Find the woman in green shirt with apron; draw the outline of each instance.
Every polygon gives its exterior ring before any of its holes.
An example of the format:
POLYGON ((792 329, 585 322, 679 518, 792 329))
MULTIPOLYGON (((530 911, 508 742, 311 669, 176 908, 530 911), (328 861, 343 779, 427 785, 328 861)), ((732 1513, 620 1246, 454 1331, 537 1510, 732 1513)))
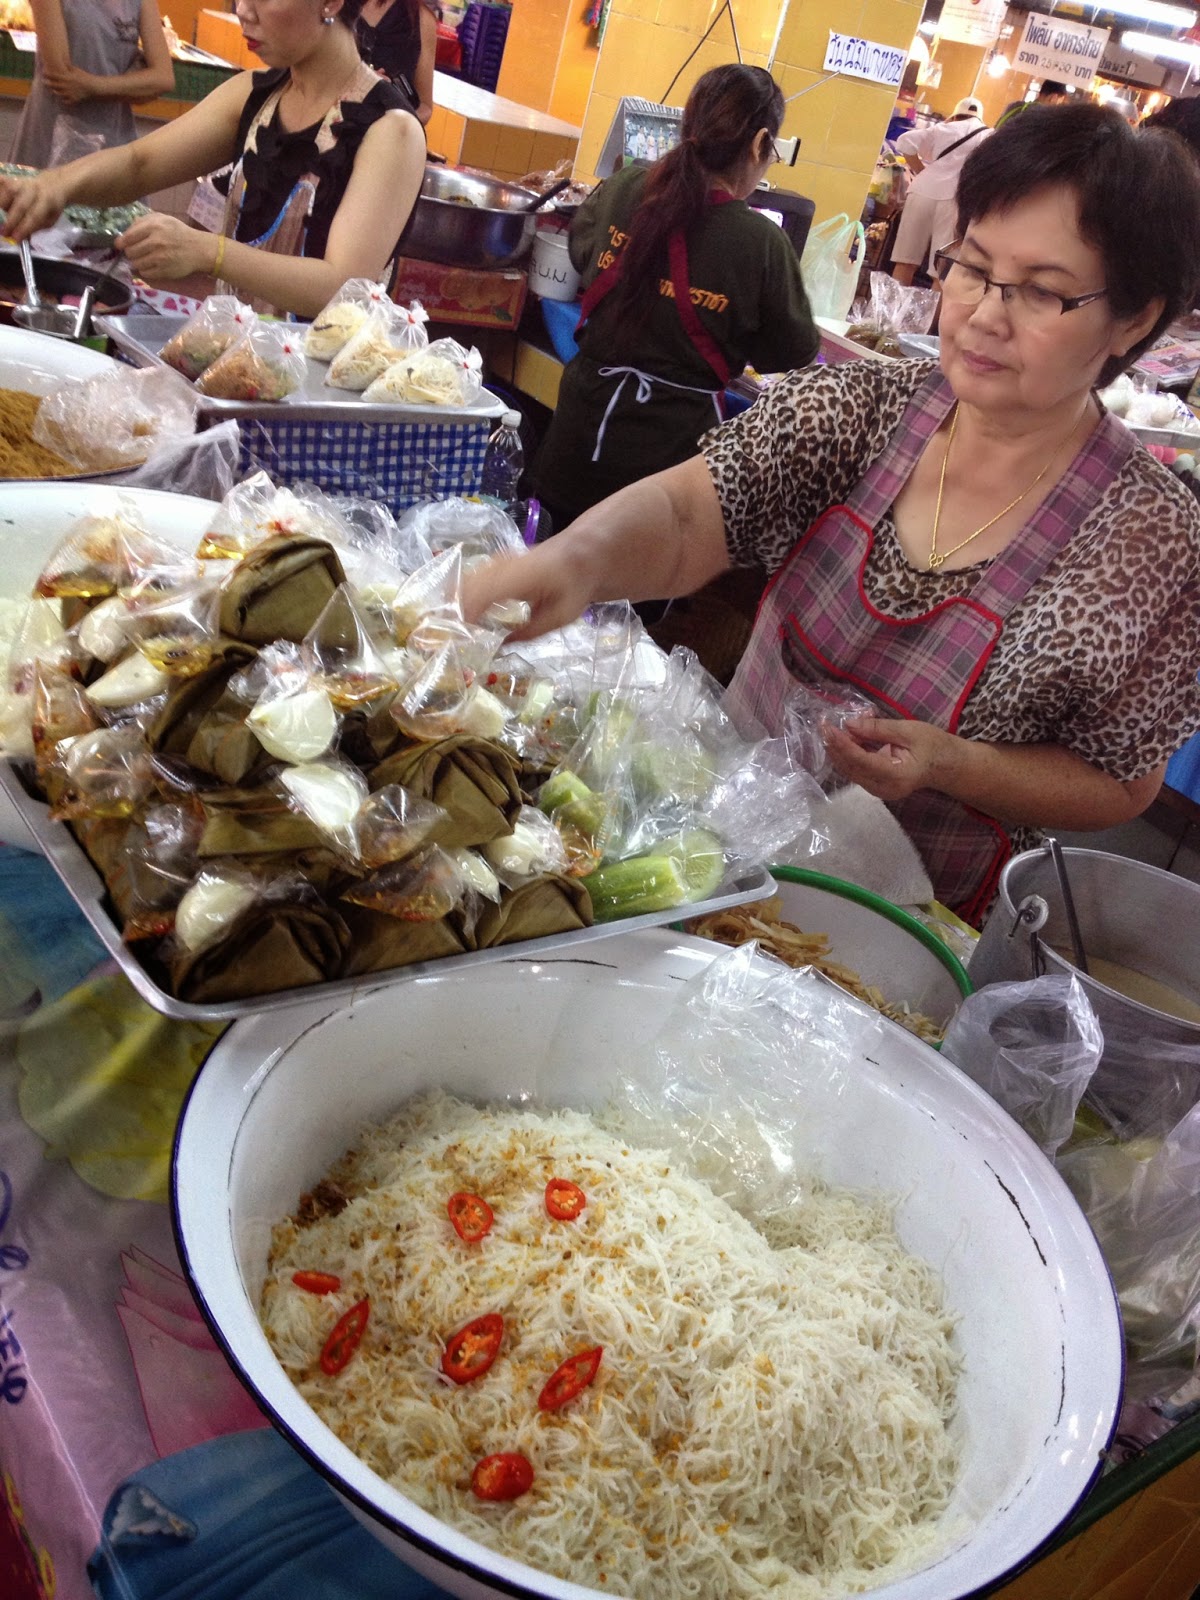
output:
POLYGON ((721 416, 725 384, 749 363, 762 372, 807 365, 819 345, 794 249, 779 227, 744 204, 776 158, 774 143, 783 118, 783 95, 767 71, 731 63, 711 70, 698 80, 684 108, 679 145, 648 169, 630 165, 605 182, 583 203, 570 228, 569 252, 586 285, 577 354, 564 373, 556 410, 534 468, 535 488, 559 528, 622 486, 691 457, 702 432, 721 416))

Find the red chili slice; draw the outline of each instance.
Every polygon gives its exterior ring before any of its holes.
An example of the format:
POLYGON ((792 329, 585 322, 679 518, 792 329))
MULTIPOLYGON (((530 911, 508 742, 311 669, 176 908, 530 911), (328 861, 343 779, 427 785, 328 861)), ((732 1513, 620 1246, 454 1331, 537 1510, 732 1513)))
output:
POLYGON ((545 1191, 545 1203, 547 1211, 552 1218, 566 1221, 575 1220, 587 1205, 587 1198, 581 1188, 569 1180, 558 1178, 552 1178, 547 1185, 545 1191))
POLYGON ((326 1341, 320 1356, 320 1366, 327 1375, 337 1375, 346 1367, 361 1342, 369 1316, 369 1299, 365 1298, 349 1308, 335 1324, 326 1341))
POLYGON ((534 1469, 525 1457, 516 1453, 501 1452, 482 1458, 475 1466, 471 1479, 471 1489, 478 1498, 487 1501, 511 1501, 523 1494, 533 1485, 534 1469))
POLYGON ((457 1193, 451 1196, 447 1204, 448 1215, 459 1237, 466 1242, 479 1242, 491 1229, 495 1220, 492 1209, 482 1197, 469 1193, 457 1193))
POLYGON ((551 1376, 540 1393, 537 1404, 541 1410, 557 1410, 574 1398, 594 1380, 603 1354, 603 1347, 596 1347, 566 1359, 551 1376))
POLYGON ((504 1333, 503 1317, 492 1312, 475 1319, 463 1327, 450 1338, 441 1360, 442 1372, 455 1383, 461 1385, 471 1382, 487 1372, 497 1357, 504 1333))
POLYGON ((316 1295, 325 1295, 335 1291, 341 1287, 341 1279, 336 1275, 317 1271, 299 1270, 292 1274, 292 1282, 303 1290, 316 1295))

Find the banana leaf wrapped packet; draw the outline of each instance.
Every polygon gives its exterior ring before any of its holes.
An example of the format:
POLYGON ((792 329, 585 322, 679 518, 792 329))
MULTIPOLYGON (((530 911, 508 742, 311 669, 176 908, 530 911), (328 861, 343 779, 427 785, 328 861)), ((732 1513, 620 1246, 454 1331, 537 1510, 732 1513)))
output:
POLYGON ((203 827, 197 849, 198 856, 207 859, 222 857, 284 857, 295 853, 322 849, 326 842, 320 829, 310 818, 295 810, 284 795, 271 788, 235 789, 208 792, 201 797, 203 827))
POLYGON ((284 640, 300 644, 346 578, 335 548, 320 538, 290 536, 267 539, 253 548, 222 581, 220 612, 220 630, 230 637, 254 645, 265 645, 284 640))
POLYGON ((393 783, 403 785, 413 796, 439 804, 449 815, 449 821, 439 833, 439 842, 446 847, 476 846, 511 832, 513 821, 523 804, 513 757, 499 745, 491 741, 458 735, 431 742, 412 742, 393 752, 369 774, 372 791, 393 783))
POLYGON ((254 659, 254 650, 242 642, 225 638, 216 645, 214 659, 204 671, 176 682, 148 729, 147 738, 151 748, 165 756, 180 758, 193 768, 228 786, 251 785, 271 766, 271 759, 247 722, 248 706, 229 688, 230 680, 254 659))
POLYGON ((578 930, 593 925, 592 899, 580 880, 563 875, 546 875, 503 890, 499 905, 484 903, 475 926, 475 944, 481 949, 578 930))
POLYGON ((343 976, 359 976, 464 953, 471 947, 465 936, 461 918, 456 914, 433 920, 417 921, 407 920, 355 905, 346 905, 342 914, 350 931, 351 940, 343 976))
POLYGON ((351 933, 344 919, 297 874, 291 874, 259 886, 251 874, 215 870, 200 877, 177 907, 174 937, 167 956, 170 985, 175 996, 194 1003, 244 998, 326 982, 342 975, 351 933))

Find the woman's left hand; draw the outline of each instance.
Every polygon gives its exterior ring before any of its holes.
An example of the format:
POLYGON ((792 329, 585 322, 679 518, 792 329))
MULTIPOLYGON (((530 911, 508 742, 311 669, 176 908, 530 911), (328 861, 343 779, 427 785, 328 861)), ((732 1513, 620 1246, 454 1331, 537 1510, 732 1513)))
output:
POLYGON ((920 788, 940 789, 959 738, 931 724, 913 720, 864 717, 853 719, 840 728, 830 724, 823 728, 824 741, 836 772, 884 801, 901 801, 920 788))
POLYGON ((199 272, 212 271, 215 243, 212 234, 190 227, 177 218, 160 213, 153 213, 136 220, 115 242, 136 274, 150 284, 177 281, 199 272))
POLYGON ((96 97, 98 78, 94 75, 71 64, 56 70, 48 66, 42 66, 42 74, 48 86, 57 97, 69 104, 74 105, 96 97))

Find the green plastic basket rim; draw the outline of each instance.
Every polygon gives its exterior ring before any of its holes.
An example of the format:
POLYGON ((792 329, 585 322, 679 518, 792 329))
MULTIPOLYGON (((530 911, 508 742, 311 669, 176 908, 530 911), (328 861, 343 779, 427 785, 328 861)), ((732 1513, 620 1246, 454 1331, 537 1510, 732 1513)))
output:
POLYGON ((809 869, 786 865, 771 865, 768 870, 777 881, 793 883, 830 893, 858 904, 876 913, 911 935, 935 956, 954 980, 964 998, 974 993, 974 986, 964 966, 944 942, 923 923, 899 906, 854 883, 809 869))

